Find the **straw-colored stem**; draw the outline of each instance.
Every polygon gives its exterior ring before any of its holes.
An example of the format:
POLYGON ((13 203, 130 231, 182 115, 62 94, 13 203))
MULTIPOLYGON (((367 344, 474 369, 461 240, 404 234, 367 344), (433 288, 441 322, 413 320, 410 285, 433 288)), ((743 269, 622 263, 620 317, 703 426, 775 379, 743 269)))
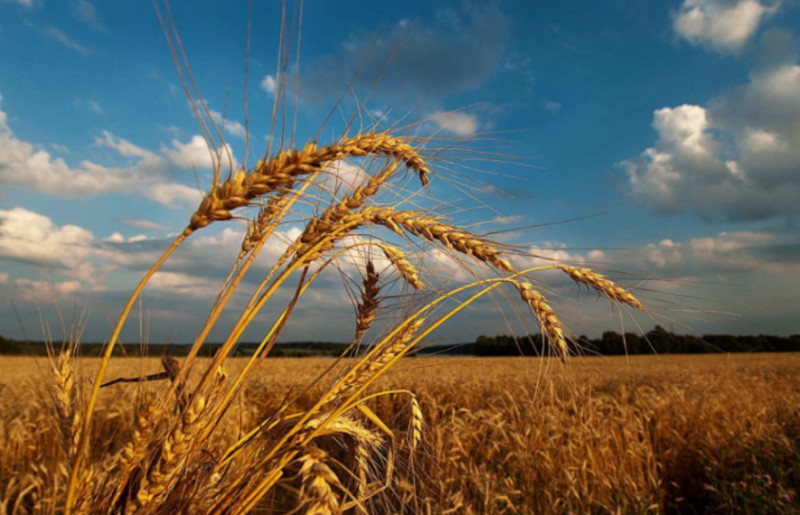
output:
POLYGON ((125 306, 108 343, 93 384, 91 393, 88 399, 73 466, 68 482, 65 507, 65 515, 71 515, 80 467, 83 463, 84 452, 90 430, 92 417, 101 384, 115 345, 124 324, 136 300, 149 280, 179 246, 190 235, 184 231, 173 243, 143 277, 133 292, 125 306))

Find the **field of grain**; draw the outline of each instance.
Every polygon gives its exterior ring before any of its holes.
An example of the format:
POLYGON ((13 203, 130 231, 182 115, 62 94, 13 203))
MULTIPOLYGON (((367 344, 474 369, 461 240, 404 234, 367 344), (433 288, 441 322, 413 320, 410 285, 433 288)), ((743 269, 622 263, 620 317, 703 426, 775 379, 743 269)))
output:
MULTIPOLYGON (((800 513, 797 495, 800 481, 800 354, 762 354, 612 358, 574 358, 565 366, 555 360, 519 358, 411 358, 402 360, 375 385, 376 391, 399 390, 366 402, 390 426, 398 443, 413 433, 413 410, 405 391, 415 392, 424 418, 421 452, 399 459, 390 494, 384 497, 373 512, 498 514, 507 513, 800 513)), ((50 397, 55 391, 49 362, 30 358, 3 358, 0 369, 0 513, 23 513, 44 501, 66 471, 59 472, 62 443, 50 397)), ((233 441, 272 414, 289 393, 304 388, 334 361, 329 359, 274 359, 262 363, 241 401, 218 429, 218 442, 233 441)), ((101 390, 96 416, 96 441, 92 443, 92 462, 101 464, 118 454, 134 429, 133 410, 156 386, 125 383, 101 390)), ((159 371, 158 359, 117 359, 111 361, 107 378, 135 376, 159 371)), ((307 411, 327 386, 324 381, 302 396, 290 410, 307 411)), ((86 388, 98 360, 83 360, 75 388, 86 388)), ((279 513, 282 491, 263 502, 259 511, 279 513)), ((231 360, 228 366, 233 373, 244 361, 231 360)))

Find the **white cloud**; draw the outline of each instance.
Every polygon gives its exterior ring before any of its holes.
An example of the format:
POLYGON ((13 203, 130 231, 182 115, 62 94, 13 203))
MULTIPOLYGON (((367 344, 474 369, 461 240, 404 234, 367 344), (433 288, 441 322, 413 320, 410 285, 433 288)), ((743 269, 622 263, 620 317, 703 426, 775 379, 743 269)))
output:
POLYGON ((324 170, 325 174, 322 183, 330 192, 337 191, 341 192, 349 190, 363 183, 370 176, 363 169, 344 160, 338 160, 329 164, 324 170))
POLYGON ((243 124, 237 121, 225 118, 224 118, 222 114, 216 111, 209 110, 212 119, 221 131, 224 123, 225 132, 242 139, 246 139, 247 132, 243 124))
POLYGON ((152 186, 145 191, 145 196, 151 200, 166 205, 184 205, 193 206, 198 204, 202 198, 201 194, 196 188, 174 183, 158 184, 152 186))
MULTIPOLYGON (((181 184, 168 182, 168 173, 173 169, 210 168, 213 162, 202 137, 194 136, 187 144, 174 139, 170 147, 164 146, 159 154, 142 148, 103 130, 95 139, 96 146, 113 150, 118 156, 130 159, 129 165, 121 167, 108 167, 84 160, 76 167, 69 166, 63 159, 55 157, 39 146, 16 138, 7 123, 7 114, 0 109, 0 185, 17 187, 60 196, 88 196, 122 192, 128 194, 139 194, 160 202, 172 204, 176 199, 198 201, 195 189, 181 184)), ((223 163, 227 169, 228 157, 223 155, 223 163)), ((234 167, 238 168, 238 162, 233 158, 234 167)))
POLYGON ((275 93, 276 89, 276 82, 275 78, 271 75, 266 75, 260 84, 263 90, 270 94, 275 93))
MULTIPOLYGON (((194 135, 188 143, 183 143, 178 140, 172 140, 171 144, 172 148, 166 147, 162 147, 161 153, 174 165, 184 169, 199 168, 212 168, 217 158, 208 147, 204 138, 199 135, 194 135)), ((222 152, 222 157, 223 169, 227 169, 230 162, 229 156, 233 157, 233 169, 236 170, 239 166, 238 162, 233 155, 230 145, 226 143, 225 148, 222 152)))
POLYGON ((693 44, 707 47, 720 52, 738 53, 755 33, 763 20, 777 11, 782 1, 764 2, 760 0, 685 0, 683 4, 673 18, 673 29, 678 37, 686 40, 693 44))
POLYGON ((148 284, 148 290, 164 294, 202 298, 214 298, 219 292, 221 284, 206 278, 199 277, 177 272, 169 272, 159 271, 152 278, 148 284))
MULTIPOLYGON (((48 145, 54 150, 63 154, 69 155, 71 152, 69 148, 63 145, 52 143, 48 145)), ((1 127, 2 123, 0 120, 0 125, 1 127)))
POLYGON ((797 172, 800 167, 800 66, 785 60, 754 68, 749 83, 733 89, 709 102, 707 107, 686 105, 655 110, 653 125, 659 135, 656 143, 639 157, 620 163, 628 176, 632 196, 650 209, 667 214, 694 212, 706 218, 721 218, 735 220, 767 219, 800 211, 800 176, 797 172))
POLYGON ((86 102, 90 109, 95 112, 99 114, 104 114, 104 110, 100 107, 99 103, 93 100, 89 100, 86 102))
POLYGON ((166 228, 162 225, 151 221, 135 219, 127 218, 123 219, 123 223, 131 226, 140 228, 145 229, 151 229, 158 230, 166 228))
POLYGON ((41 301, 49 299, 54 295, 58 298, 70 298, 81 292, 83 288, 79 281, 66 281, 58 282, 36 281, 25 278, 19 278, 14 281, 14 285, 20 298, 27 301, 41 301))
POLYGON ((555 114, 556 113, 560 112, 562 105, 560 102, 550 100, 546 100, 544 104, 544 108, 548 111, 555 114))
POLYGON ((97 13, 93 5, 87 0, 77 0, 72 3, 74 17, 82 22, 98 31, 104 33, 109 33, 107 28, 97 13))
POLYGON ((75 41, 55 27, 49 26, 42 30, 42 33, 46 36, 57 41, 64 46, 85 55, 89 53, 89 49, 75 41))
POLYGON ((42 264, 48 261, 68 267, 75 266, 91 253, 90 246, 94 239, 93 233, 75 225, 65 225, 57 228, 48 217, 17 207, 9 210, 0 210, 0 256, 21 261, 42 264))
POLYGON ((109 236, 103 239, 103 241, 114 243, 126 243, 124 242, 133 243, 149 240, 148 236, 142 234, 126 238, 118 232, 114 232, 109 236))
POLYGON ((115 232, 108 236, 109 237, 104 238, 104 241, 106 241, 114 243, 121 243, 125 242, 125 238, 118 232, 115 232))
POLYGON ((136 157, 155 166, 159 159, 156 154, 145 149, 143 149, 128 141, 117 137, 108 131, 102 130, 101 135, 95 138, 95 145, 112 149, 121 155, 127 157, 136 157))
POLYGON ((431 120, 444 130, 452 133, 458 136, 470 136, 476 133, 480 126, 479 120, 476 115, 462 112, 442 112, 432 115, 431 120))

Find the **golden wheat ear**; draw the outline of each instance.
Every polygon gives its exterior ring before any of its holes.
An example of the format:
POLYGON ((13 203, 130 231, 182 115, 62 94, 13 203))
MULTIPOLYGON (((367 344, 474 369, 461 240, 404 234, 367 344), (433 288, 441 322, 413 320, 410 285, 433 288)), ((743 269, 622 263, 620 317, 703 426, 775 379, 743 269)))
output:
POLYGON ((645 311, 646 309, 636 297, 627 290, 621 287, 609 280, 603 275, 587 268, 576 268, 560 264, 559 268, 565 272, 578 284, 582 284, 592 288, 598 292, 605 295, 611 299, 630 306, 639 310, 645 311))
POLYGON ((303 485, 300 491, 299 500, 299 505, 306 507, 306 514, 323 515, 332 515, 339 512, 339 500, 333 491, 333 487, 342 488, 338 477, 327 464, 328 454, 320 449, 313 447, 306 450, 305 454, 299 459, 301 466, 300 472, 303 485))
POLYGON ((525 282, 513 281, 513 283, 519 292, 522 300, 526 302, 537 317, 539 321, 546 339, 554 345, 563 362, 568 355, 569 349, 564 334, 564 327, 556 313, 550 305, 545 301, 545 297, 530 284, 525 282))
POLYGON ((383 251, 386 257, 392 264, 402 278, 416 290, 421 291, 424 287, 424 283, 419 279, 419 275, 416 268, 407 260, 407 256, 399 249, 393 246, 379 243, 378 244, 383 251))
POLYGON ((190 222, 184 232, 186 236, 216 221, 230 220, 233 216, 232 211, 245 207, 255 198, 266 196, 281 188, 291 189, 300 178, 322 170, 334 161, 350 157, 382 156, 402 161, 408 168, 418 172, 423 185, 427 185, 430 171, 425 160, 416 149, 401 138, 392 136, 388 132, 359 134, 352 137, 346 137, 331 145, 320 147, 315 143, 309 143, 301 149, 292 149, 284 151, 269 160, 261 161, 251 172, 247 173, 241 170, 220 184, 213 186, 191 218, 190 222))
POLYGON ((375 319, 379 301, 378 296, 380 292, 380 287, 378 283, 379 277, 371 260, 367 262, 366 272, 366 276, 362 282, 363 286, 361 297, 361 301, 358 305, 356 327, 354 341, 360 340, 363 336, 371 327, 375 319))

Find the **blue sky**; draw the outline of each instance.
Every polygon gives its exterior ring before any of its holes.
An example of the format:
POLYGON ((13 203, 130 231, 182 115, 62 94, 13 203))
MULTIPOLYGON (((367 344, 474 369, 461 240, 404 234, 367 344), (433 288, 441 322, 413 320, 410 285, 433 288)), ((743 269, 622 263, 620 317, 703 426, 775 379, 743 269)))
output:
MULTIPOLYGON (((393 120, 405 112, 437 117, 429 125, 447 136, 470 138, 500 130, 503 149, 534 167, 482 162, 483 170, 501 175, 475 175, 508 193, 482 198, 514 222, 489 224, 487 231, 600 215, 584 220, 513 232, 510 237, 537 253, 671 281, 657 285, 683 306, 738 314, 724 317, 700 313, 678 319, 697 332, 800 333, 798 213, 800 209, 800 68, 798 64, 800 10, 789 0, 579 1, 543 2, 311 2, 305 3, 299 76, 298 135, 314 134, 366 55, 354 89, 363 98, 402 39, 399 51, 365 108, 393 120)), ((0 335, 22 336, 9 300, 13 298, 31 338, 40 334, 35 300, 47 301, 44 261, 61 301, 95 295, 112 317, 144 268, 183 226, 199 200, 193 165, 204 188, 208 186, 208 159, 155 12, 149 2, 0 0, 0 297, 0 335)), ((227 106, 228 142, 239 163, 244 153, 243 85, 248 2, 173 2, 173 14, 195 78, 209 107, 220 119, 227 106)), ((200 316, 245 225, 217 226, 200 235, 148 291, 152 341, 185 341, 194 337, 200 316)), ((248 101, 251 143, 260 156, 269 138, 281 2, 255 2, 248 101)), ((345 339, 353 322, 343 322, 340 286, 333 278, 324 285, 329 299, 298 313, 315 313, 315 323, 296 323, 287 328, 286 339, 345 339)), ((605 307, 592 303, 572 317, 576 333, 593 334, 620 323, 605 307)), ((109 325, 99 307, 87 326, 86 339, 106 339, 109 325)), ((497 314, 474 318, 475 331, 502 332, 497 314)), ((498 216, 484 209, 469 216, 467 222, 498 216)), ((458 194, 437 185, 434 193, 454 197, 458 194)), ((646 328, 654 321, 636 318, 646 328)))

